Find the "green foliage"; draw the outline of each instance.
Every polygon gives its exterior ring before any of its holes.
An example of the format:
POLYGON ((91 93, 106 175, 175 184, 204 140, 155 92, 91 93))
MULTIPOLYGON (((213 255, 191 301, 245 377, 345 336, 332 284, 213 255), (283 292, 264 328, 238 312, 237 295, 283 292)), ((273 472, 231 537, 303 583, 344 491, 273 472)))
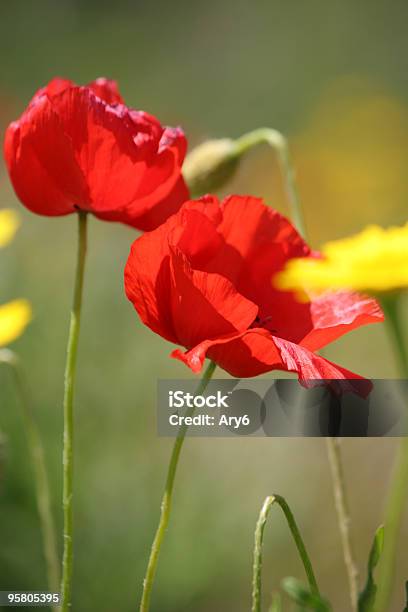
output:
POLYGON ((359 596, 358 609, 359 612, 370 612, 373 608, 377 591, 377 587, 374 580, 374 570, 378 564, 383 549, 384 539, 384 527, 381 525, 376 531, 369 557, 367 571, 367 580, 364 589, 359 596))
POLYGON ((309 588, 300 581, 292 577, 288 577, 283 580, 282 585, 283 588, 289 597, 300 606, 300 610, 313 610, 316 612, 330 612, 331 608, 330 604, 320 596, 315 593, 312 593, 309 588))

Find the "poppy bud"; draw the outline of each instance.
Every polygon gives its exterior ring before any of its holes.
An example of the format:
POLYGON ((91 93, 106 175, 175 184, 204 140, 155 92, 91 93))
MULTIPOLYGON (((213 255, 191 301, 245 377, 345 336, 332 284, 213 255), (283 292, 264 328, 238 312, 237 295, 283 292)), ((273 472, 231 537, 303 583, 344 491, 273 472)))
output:
POLYGON ((238 166, 239 160, 239 153, 235 141, 231 139, 226 138, 209 140, 196 147, 186 158, 183 168, 183 174, 186 182, 192 194, 196 196, 216 191, 223 187, 233 176, 238 166))

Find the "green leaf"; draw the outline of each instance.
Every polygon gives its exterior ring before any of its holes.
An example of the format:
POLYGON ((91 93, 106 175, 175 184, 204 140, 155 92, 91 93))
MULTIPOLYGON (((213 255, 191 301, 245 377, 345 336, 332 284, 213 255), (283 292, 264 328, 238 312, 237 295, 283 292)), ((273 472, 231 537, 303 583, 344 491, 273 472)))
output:
POLYGON ((369 571, 373 572, 375 568, 378 564, 383 548, 384 544, 384 527, 382 524, 377 530, 375 535, 373 544, 370 553, 368 567, 369 571))
POLYGON ((299 605, 302 610, 313 610, 316 612, 330 612, 330 604, 320 596, 310 591, 309 588, 300 581, 292 577, 286 577, 282 583, 282 587, 290 598, 299 605))
POLYGON ((374 579, 374 571, 379 561, 383 549, 384 541, 384 527, 381 525, 377 530, 375 534, 369 557, 367 571, 367 577, 366 584, 363 591, 360 593, 358 605, 358 612, 369 612, 373 610, 377 589, 374 579))

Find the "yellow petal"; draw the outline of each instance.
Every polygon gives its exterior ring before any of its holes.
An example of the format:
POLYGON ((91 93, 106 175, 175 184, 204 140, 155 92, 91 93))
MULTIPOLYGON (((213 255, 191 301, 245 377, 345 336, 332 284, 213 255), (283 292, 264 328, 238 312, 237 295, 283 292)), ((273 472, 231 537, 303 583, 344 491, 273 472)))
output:
POLYGON ((32 316, 30 303, 25 300, 16 300, 0 306, 0 346, 4 346, 12 342, 20 336, 31 319, 32 316))
POLYGON ((327 290, 345 289, 361 291, 377 294, 390 291, 400 290, 408 288, 408 224, 401 227, 392 227, 385 229, 378 226, 368 226, 358 234, 339 240, 330 242, 322 247, 323 258, 302 258, 290 260, 283 271, 278 274, 273 281, 276 287, 286 290, 313 292, 321 292, 327 290))
POLYGON ((20 224, 19 218, 16 212, 12 210, 8 209, 0 210, 0 247, 4 247, 13 239, 14 235, 20 224))

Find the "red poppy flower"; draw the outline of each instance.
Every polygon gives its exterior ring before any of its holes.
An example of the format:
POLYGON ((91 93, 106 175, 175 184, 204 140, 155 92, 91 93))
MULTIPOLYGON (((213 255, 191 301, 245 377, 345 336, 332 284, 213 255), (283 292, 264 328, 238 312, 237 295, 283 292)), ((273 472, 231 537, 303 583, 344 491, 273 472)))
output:
POLYGON ((230 196, 221 203, 211 195, 199 200, 188 202, 161 227, 140 237, 134 242, 125 270, 126 293, 144 323, 167 340, 187 348, 186 353, 176 349, 171 355, 184 362, 195 372, 199 372, 207 356, 232 375, 238 377, 252 377, 274 369, 296 372, 303 383, 315 379, 351 379, 360 377, 315 354, 317 350, 350 331, 365 324, 383 321, 383 315, 376 301, 351 292, 340 292, 321 296, 310 303, 298 303, 292 293, 276 290, 270 281, 290 258, 312 255, 309 248, 288 220, 255 197, 230 196))
POLYGON ((15 191, 25 206, 36 213, 48 216, 67 215, 79 209, 91 212, 101 219, 123 222, 143 230, 153 229, 174 213, 189 196, 181 172, 181 167, 186 151, 186 139, 180 128, 164 128, 154 116, 126 107, 114 81, 99 79, 82 88, 67 80, 55 79, 37 92, 19 120, 11 123, 6 132, 4 149, 6 162, 15 191))

